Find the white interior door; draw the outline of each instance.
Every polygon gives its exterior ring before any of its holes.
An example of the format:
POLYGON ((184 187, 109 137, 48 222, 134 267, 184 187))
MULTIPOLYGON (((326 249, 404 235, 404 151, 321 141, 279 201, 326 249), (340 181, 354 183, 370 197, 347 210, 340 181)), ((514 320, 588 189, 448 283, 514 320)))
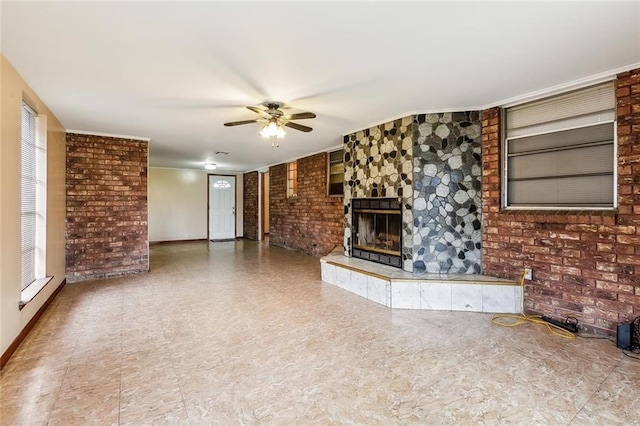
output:
POLYGON ((235 176, 223 176, 209 175, 209 240, 235 239, 235 176))

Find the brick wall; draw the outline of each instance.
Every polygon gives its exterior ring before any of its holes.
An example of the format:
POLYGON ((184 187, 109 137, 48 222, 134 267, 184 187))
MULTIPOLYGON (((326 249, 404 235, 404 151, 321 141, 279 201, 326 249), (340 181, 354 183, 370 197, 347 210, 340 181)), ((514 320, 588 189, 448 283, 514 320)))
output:
POLYGON ((148 146, 147 142, 136 140, 68 133, 66 140, 66 275, 69 282, 79 281, 148 271, 147 190, 147 168, 148 146))
POLYGON ((269 171, 270 180, 269 184, 270 192, 270 244, 295 249, 313 255, 325 255, 337 246, 342 246, 343 236, 343 223, 344 217, 342 197, 327 197, 327 153, 321 153, 297 160, 298 174, 298 190, 297 197, 288 199, 286 195, 286 179, 287 165, 283 164, 271 167, 269 171))
POLYGON ((508 278, 518 278, 524 266, 531 266, 534 271, 534 280, 526 284, 525 305, 528 312, 545 314, 558 318, 574 315, 585 330, 613 333, 617 323, 627 321, 640 315, 640 69, 618 75, 616 86, 618 126, 618 210, 614 213, 574 212, 500 212, 500 117, 498 107, 483 111, 483 208, 484 224, 483 273, 508 278))
POLYGON ((244 173, 243 184, 243 197, 244 211, 243 215, 244 225, 244 229, 243 237, 258 241, 258 184, 259 186, 258 172, 244 173))

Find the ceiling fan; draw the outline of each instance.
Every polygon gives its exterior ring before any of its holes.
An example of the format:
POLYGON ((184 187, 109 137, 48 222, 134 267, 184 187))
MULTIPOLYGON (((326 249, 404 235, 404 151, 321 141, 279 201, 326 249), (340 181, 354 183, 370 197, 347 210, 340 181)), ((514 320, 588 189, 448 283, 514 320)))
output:
POLYGON ((282 138, 286 133, 282 126, 305 132, 309 132, 313 130, 311 127, 306 126, 290 121, 292 120, 309 119, 316 118, 315 114, 311 112, 306 112, 290 114, 285 114, 281 109, 284 104, 280 102, 273 102, 269 101, 264 103, 265 109, 248 105, 246 108, 258 114, 261 117, 251 120, 246 120, 224 123, 224 126, 235 126, 256 123, 265 123, 259 134, 264 137, 272 139, 272 146, 278 146, 276 139, 282 138))

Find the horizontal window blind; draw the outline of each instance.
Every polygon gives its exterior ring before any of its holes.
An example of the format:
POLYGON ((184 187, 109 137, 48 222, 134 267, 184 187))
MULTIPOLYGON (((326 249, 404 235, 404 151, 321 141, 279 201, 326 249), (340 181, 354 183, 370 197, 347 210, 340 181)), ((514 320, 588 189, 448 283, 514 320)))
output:
POLYGON ((558 149, 576 147, 587 145, 595 145, 605 143, 613 143, 614 126, 612 122, 596 125, 532 136, 528 136, 517 138, 513 138, 509 140, 509 153, 512 155, 522 153, 526 154, 532 152, 553 149, 558 149))
POLYGON ((581 90, 510 108, 505 111, 506 193, 506 206, 610 207, 614 206, 615 128, 615 105, 614 84, 610 82, 581 90))
POLYGON ((573 206, 580 207, 609 206, 611 202, 611 188, 613 184, 613 176, 588 176, 584 177, 564 177, 553 182, 545 181, 518 181, 509 183, 509 192, 512 204, 535 207, 573 206))
POLYGON ((37 212, 36 208, 37 190, 37 157, 36 134, 36 115, 34 111, 23 103, 22 112, 21 143, 21 251, 22 290, 36 279, 36 230, 37 212))
POLYGON ((592 124, 611 121, 615 120, 615 106, 614 85, 612 81, 602 84, 533 102, 513 107, 507 109, 507 121, 506 132, 508 138, 519 136, 525 134, 530 135, 543 132, 555 131, 592 124))

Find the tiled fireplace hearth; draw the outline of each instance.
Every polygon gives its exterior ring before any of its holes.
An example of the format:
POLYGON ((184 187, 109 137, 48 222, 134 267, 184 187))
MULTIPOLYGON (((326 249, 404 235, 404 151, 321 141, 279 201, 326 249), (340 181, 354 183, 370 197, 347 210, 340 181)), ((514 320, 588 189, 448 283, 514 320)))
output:
POLYGON ((322 280, 379 304, 396 309, 409 309, 506 313, 519 313, 521 309, 521 288, 518 282, 475 274, 412 274, 393 267, 345 256, 338 251, 321 258, 322 280))

